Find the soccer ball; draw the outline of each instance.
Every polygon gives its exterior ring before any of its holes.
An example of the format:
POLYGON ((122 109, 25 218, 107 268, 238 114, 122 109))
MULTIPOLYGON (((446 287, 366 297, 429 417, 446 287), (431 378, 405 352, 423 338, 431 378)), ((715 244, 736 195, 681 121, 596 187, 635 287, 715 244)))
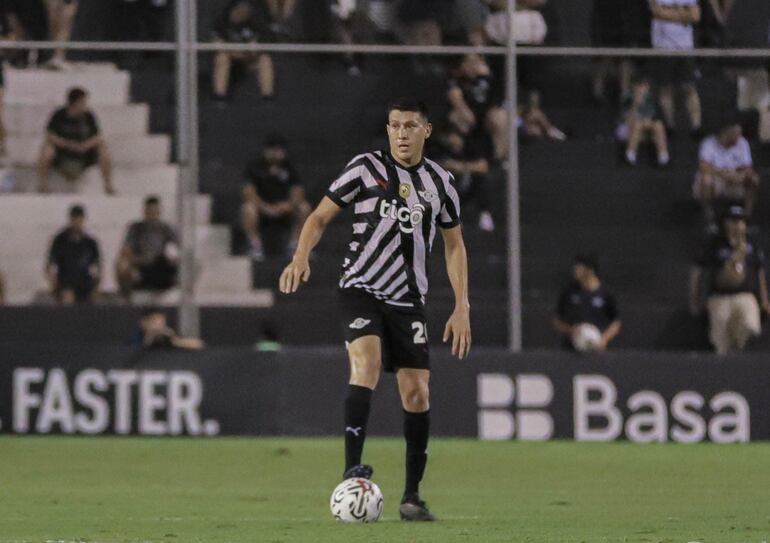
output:
POLYGON ((347 523, 369 523, 378 521, 383 511, 383 496, 378 486, 369 480, 361 478, 350 478, 339 484, 334 490, 331 496, 330 503, 331 512, 336 520, 347 523))
POLYGON ((576 350, 580 352, 587 352, 596 351, 598 348, 602 337, 599 329, 591 324, 585 323, 576 327, 576 328, 572 336, 572 343, 576 350))

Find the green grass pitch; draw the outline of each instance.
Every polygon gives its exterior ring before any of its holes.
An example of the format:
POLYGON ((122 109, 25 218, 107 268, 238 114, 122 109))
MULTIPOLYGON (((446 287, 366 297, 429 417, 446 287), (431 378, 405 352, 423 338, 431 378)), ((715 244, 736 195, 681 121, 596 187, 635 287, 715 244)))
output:
POLYGON ((664 542, 741 543, 770 541, 770 445, 758 444, 736 446, 489 442, 471 440, 433 439, 423 495, 441 521, 433 524, 404 524, 396 517, 403 476, 403 445, 400 439, 369 439, 365 453, 386 499, 383 521, 370 525, 340 525, 331 518, 327 501, 341 471, 342 439, 221 438, 199 439, 8 437, 0 438, 0 542, 132 542, 205 543, 268 542, 549 542, 664 542))

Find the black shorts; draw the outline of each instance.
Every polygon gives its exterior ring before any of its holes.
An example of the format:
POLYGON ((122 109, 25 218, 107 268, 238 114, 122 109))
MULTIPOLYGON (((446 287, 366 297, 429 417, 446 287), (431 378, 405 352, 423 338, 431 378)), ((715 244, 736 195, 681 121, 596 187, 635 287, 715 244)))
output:
POLYGON ((339 290, 341 317, 341 324, 346 344, 364 336, 375 335, 381 339, 383 369, 388 372, 394 372, 400 368, 430 369, 426 319, 424 309, 421 305, 414 307, 406 307, 391 305, 377 299, 360 289, 351 288, 339 290))
POLYGON ((695 84, 699 78, 699 73, 694 59, 683 57, 674 57, 672 58, 657 58, 652 61, 652 69, 654 74, 655 82, 659 85, 676 85, 695 84))

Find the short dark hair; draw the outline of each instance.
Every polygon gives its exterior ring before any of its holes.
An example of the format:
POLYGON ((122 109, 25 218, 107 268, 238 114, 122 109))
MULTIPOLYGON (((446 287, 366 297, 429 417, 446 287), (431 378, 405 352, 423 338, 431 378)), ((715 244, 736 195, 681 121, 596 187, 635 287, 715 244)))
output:
POLYGON ((599 275, 599 260, 597 255, 592 253, 582 254, 575 256, 573 261, 574 265, 582 265, 590 269, 597 275, 599 275))
POLYGON ((286 148, 288 144, 286 138, 282 135, 278 133, 269 133, 265 138, 263 142, 263 147, 268 148, 286 148))
POLYGON ((388 104, 386 113, 388 117, 391 111, 397 110, 399 111, 418 112, 427 120, 429 119, 428 114, 428 107, 424 102, 414 97, 409 96, 405 97, 401 97, 392 101, 388 104))
POLYGON ((72 218, 80 218, 85 217, 85 210, 82 205, 76 204, 71 207, 69 211, 69 216, 72 220, 72 218))
POLYGON ((737 114, 733 112, 727 112, 721 117, 719 124, 719 134, 730 128, 737 126, 742 126, 741 120, 737 114))
POLYGON ((165 314, 165 312, 162 308, 158 306, 150 305, 151 306, 146 306, 142 308, 141 313, 141 318, 143 319, 152 315, 159 314, 165 314))
POLYGON ((158 197, 153 195, 152 196, 148 196, 144 201, 144 205, 146 206, 153 205, 159 205, 160 201, 158 197))
POLYGON ((88 93, 81 87, 73 87, 68 91, 67 96, 67 105, 70 106, 82 99, 86 98, 88 93))

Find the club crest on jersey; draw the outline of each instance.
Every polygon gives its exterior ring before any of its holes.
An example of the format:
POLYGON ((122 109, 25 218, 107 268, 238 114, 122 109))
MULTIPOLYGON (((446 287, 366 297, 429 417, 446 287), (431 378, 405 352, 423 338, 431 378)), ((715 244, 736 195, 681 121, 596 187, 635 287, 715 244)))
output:
POLYGON ((416 225, 422 222, 426 209, 422 204, 417 204, 411 209, 405 206, 400 206, 397 200, 388 201, 384 199, 380 201, 379 212, 380 217, 387 218, 398 221, 400 230, 404 233, 409 234, 413 233, 416 225))
POLYGON ((348 326, 352 329, 361 329, 371 323, 371 320, 358 317, 348 326))
POLYGON ((402 182, 399 186, 399 194, 403 199, 407 199, 410 196, 411 192, 411 187, 407 184, 402 182))
POLYGON ((430 191, 424 190, 426 191, 418 191, 418 193, 423 200, 428 203, 432 202, 438 197, 436 193, 430 191))

